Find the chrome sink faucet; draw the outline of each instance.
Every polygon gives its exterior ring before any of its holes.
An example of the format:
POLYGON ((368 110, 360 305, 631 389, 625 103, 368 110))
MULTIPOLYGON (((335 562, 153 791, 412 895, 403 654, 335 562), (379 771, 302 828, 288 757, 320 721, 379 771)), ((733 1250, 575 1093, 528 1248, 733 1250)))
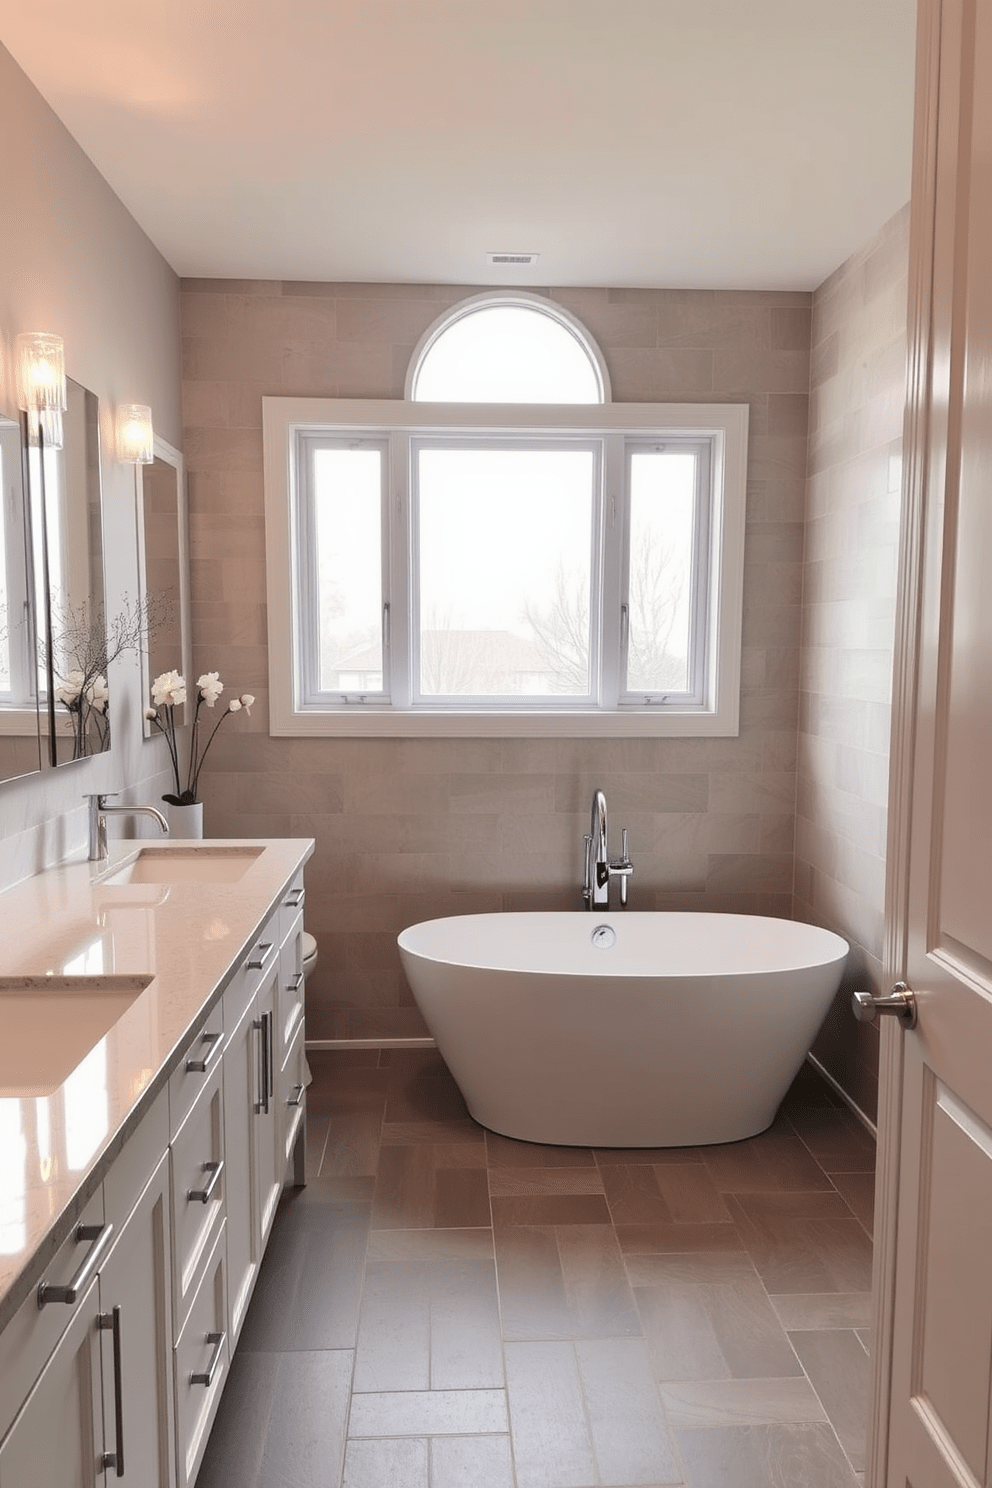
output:
POLYGON ((169 835, 168 821, 157 808, 149 805, 132 805, 116 806, 107 804, 109 796, 117 796, 117 792, 86 795, 89 809, 88 857, 90 861, 101 862, 106 860, 108 855, 107 818, 108 814, 145 815, 152 817, 159 825, 163 835, 169 835))
POLYGON ((608 847, 607 807, 604 791, 596 788, 592 800, 590 832, 584 836, 585 852, 584 879, 582 895, 587 909, 598 907, 609 909, 609 888, 611 878, 616 877, 620 879, 620 907, 625 910, 628 905, 628 881, 634 871, 628 855, 628 829, 623 828, 621 856, 611 862, 608 847))

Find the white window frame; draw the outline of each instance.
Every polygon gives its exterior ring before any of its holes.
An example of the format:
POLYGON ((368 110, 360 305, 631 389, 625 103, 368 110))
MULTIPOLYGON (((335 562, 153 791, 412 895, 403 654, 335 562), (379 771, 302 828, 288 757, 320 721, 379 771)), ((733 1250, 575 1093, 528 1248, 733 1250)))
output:
POLYGON ((263 397, 263 424, 271 735, 276 736, 510 737, 733 736, 739 732, 739 711, 748 408, 746 404, 658 404, 502 405, 263 397), (296 504, 298 436, 303 433, 385 440, 389 448, 387 549, 389 629, 405 636, 411 585, 410 449, 416 438, 505 436, 600 439, 603 447, 603 527, 602 626, 604 706, 576 706, 574 700, 525 706, 505 701, 493 706, 410 706, 409 645, 392 644, 393 701, 305 704, 301 701, 301 656, 298 642, 299 526, 296 504), (706 632, 701 702, 684 706, 654 702, 638 707, 635 695, 622 699, 616 657, 620 658, 621 564, 615 550, 627 541, 621 519, 629 447, 663 443, 666 437, 707 441, 712 452, 708 600, 702 622, 706 632))

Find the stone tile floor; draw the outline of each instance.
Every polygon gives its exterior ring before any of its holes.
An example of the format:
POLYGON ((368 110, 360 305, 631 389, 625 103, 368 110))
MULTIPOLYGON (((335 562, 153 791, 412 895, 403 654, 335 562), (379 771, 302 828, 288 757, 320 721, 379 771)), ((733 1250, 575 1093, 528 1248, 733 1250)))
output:
POLYGON ((437 1052, 378 1050, 315 1054, 308 1103, 308 1188, 285 1194, 198 1481, 198 1488, 622 1488, 852 1488, 864 1480, 874 1143, 809 1066, 803 1068, 771 1129, 744 1143, 695 1149, 599 1150, 537 1146, 496 1136, 475 1125, 437 1052))

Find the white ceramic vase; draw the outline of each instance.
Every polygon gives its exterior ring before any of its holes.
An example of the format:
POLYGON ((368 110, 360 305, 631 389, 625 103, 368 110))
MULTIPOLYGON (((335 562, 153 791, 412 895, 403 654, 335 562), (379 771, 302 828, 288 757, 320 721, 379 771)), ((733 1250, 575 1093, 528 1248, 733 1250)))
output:
POLYGON ((182 840, 202 839, 203 835, 203 802, 197 802, 186 805, 177 805, 166 801, 165 806, 170 838, 182 840))

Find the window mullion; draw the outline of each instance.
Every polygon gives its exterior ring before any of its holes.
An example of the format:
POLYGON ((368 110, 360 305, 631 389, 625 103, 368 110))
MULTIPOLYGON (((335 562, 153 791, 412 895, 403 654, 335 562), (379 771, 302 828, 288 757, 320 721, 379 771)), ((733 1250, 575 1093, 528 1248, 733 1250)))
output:
POLYGON ((412 525, 410 512, 411 442, 409 432, 394 429, 389 436, 388 467, 384 484, 384 602, 389 605, 389 644, 385 662, 387 677, 385 686, 394 708, 410 708, 412 698, 411 653, 411 637, 415 629, 411 622, 412 525))
POLYGON ((620 696, 623 659, 621 653, 622 640, 621 607, 626 599, 626 585, 623 573, 623 561, 626 496, 625 441, 622 434, 609 434, 604 437, 603 447, 600 582, 600 672, 598 694, 599 707, 615 710, 620 696))
POLYGON ((299 488, 299 499, 295 507, 296 520, 294 526, 296 578, 301 597, 296 616, 296 638, 294 662, 294 690, 299 701, 307 705, 319 691, 318 659, 319 651, 318 636, 319 618, 314 509, 315 493, 314 464, 315 441, 298 432, 296 442, 296 477, 299 488))

